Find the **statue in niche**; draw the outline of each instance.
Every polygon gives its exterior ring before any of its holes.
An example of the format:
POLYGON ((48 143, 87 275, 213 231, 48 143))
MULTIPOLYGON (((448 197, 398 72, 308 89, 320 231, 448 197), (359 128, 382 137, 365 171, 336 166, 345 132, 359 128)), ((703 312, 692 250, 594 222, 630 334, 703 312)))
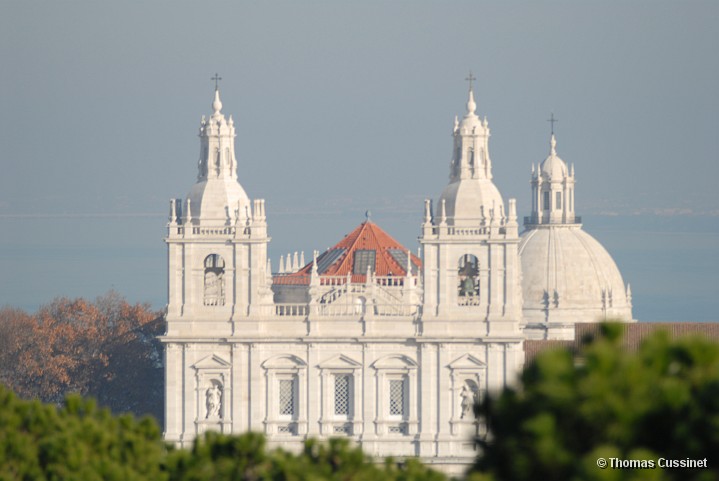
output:
POLYGON ((218 254, 210 254, 205 260, 204 287, 204 304, 208 306, 219 306, 224 305, 224 284, 223 280, 224 272, 224 261, 218 254))
POLYGON ((218 273, 210 271, 206 271, 205 274, 205 300, 207 305, 217 305, 219 297, 219 277, 218 273))
POLYGON ((206 390, 206 419, 215 418, 220 417, 221 399, 221 391, 217 384, 213 383, 211 387, 206 390))
POLYGON ((474 415, 474 406, 478 400, 478 394, 474 386, 470 385, 470 381, 467 381, 463 386, 460 393, 461 401, 461 412, 460 419, 470 419, 470 415, 474 415))
POLYGON ((224 305, 224 295, 223 272, 214 272, 210 271, 205 274, 206 287, 205 290, 205 300, 206 305, 214 305, 219 306, 224 305))

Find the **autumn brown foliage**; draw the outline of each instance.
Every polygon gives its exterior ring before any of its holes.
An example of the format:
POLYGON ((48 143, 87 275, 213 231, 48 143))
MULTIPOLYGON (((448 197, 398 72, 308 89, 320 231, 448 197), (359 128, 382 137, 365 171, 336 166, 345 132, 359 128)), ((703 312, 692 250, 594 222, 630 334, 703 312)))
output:
POLYGON ((160 314, 141 304, 132 305, 116 293, 112 291, 92 302, 82 299, 57 298, 31 315, 21 310, 6 307, 0 310, 0 382, 24 398, 59 404, 67 393, 73 392, 96 398, 100 405, 109 407, 113 412, 131 412, 137 414, 151 414, 158 419, 162 419, 162 379, 161 348, 155 337, 164 331, 164 321, 160 314))

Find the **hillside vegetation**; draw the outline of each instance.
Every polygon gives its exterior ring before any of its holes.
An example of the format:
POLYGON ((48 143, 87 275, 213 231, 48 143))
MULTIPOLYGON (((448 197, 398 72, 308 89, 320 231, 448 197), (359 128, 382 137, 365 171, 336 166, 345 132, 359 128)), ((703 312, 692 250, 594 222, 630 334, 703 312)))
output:
MULTIPOLYGON (((191 450, 178 450, 164 443, 154 418, 112 413, 158 414, 162 406, 162 374, 160 347, 154 337, 164 330, 162 317, 145 306, 129 304, 113 292, 94 301, 57 299, 34 315, 8 308, 0 310, 0 381, 9 387, 0 387, 0 480, 138 480, 169 481, 234 480, 441 481, 447 478, 414 460, 375 462, 344 439, 308 440, 299 454, 267 449, 264 436, 256 433, 229 436, 211 432, 196 441, 191 450), (81 396, 97 396, 98 403, 81 396)), ((635 352, 627 351, 621 343, 622 325, 607 324, 598 338, 585 340, 578 351, 555 350, 542 353, 525 368, 517 385, 485 398, 475 411, 489 426, 489 437, 477 440, 480 455, 465 477, 470 481, 673 480, 706 481, 719 479, 719 346, 701 338, 672 339, 664 332, 653 333, 635 352), (677 463, 676 467, 662 467, 660 459, 677 463), (683 465, 703 462, 705 466, 687 468, 683 465)))

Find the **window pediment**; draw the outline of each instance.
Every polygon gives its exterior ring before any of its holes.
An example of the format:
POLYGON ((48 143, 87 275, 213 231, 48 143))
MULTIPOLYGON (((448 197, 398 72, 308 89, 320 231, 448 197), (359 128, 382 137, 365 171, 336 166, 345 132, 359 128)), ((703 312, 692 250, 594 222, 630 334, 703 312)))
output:
POLYGON ((341 354, 328 358, 317 365, 321 369, 358 369, 362 367, 362 365, 356 361, 343 354, 341 354))
POLYGON ((212 354, 201 359, 192 366, 195 370, 212 369, 227 369, 231 367, 231 363, 225 360, 216 354, 212 354))
POLYGON ((406 356, 402 355, 389 355, 381 358, 375 361, 372 365, 375 369, 416 369, 418 366, 416 362, 410 358, 406 356))
POLYGON ((451 363, 446 366, 453 370, 464 369, 486 369, 486 364, 482 361, 475 357, 469 354, 465 354, 451 362, 451 363))
POLYGON ((293 355, 280 355, 268 359, 262 363, 262 367, 266 369, 295 369, 302 368, 306 367, 306 363, 298 357, 293 355))

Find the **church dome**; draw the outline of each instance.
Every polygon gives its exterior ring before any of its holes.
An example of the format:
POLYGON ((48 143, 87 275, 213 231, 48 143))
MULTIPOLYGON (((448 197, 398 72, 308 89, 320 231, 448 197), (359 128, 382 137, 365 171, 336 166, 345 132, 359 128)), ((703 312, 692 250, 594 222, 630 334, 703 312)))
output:
POLYGON ((478 225, 484 216, 488 223, 492 209, 497 209, 494 214, 498 218, 502 217, 504 212, 503 200, 499 191, 492 181, 488 179, 462 179, 447 185, 441 195, 438 206, 440 210, 444 200, 447 219, 449 224, 457 226, 470 225, 478 225))
POLYGON ((582 230, 579 224, 559 226, 538 226, 521 234, 519 249, 522 273, 523 313, 524 320, 529 324, 541 322, 573 323, 612 319, 632 320, 630 289, 625 286, 619 270, 611 256, 598 241, 582 230))
POLYGON ((193 219, 199 219, 202 224, 225 225, 234 223, 236 216, 243 220, 247 219, 248 215, 247 211, 250 207, 250 200, 245 191, 237 180, 229 177, 209 178, 194 184, 187 198, 191 201, 191 212, 193 219))

